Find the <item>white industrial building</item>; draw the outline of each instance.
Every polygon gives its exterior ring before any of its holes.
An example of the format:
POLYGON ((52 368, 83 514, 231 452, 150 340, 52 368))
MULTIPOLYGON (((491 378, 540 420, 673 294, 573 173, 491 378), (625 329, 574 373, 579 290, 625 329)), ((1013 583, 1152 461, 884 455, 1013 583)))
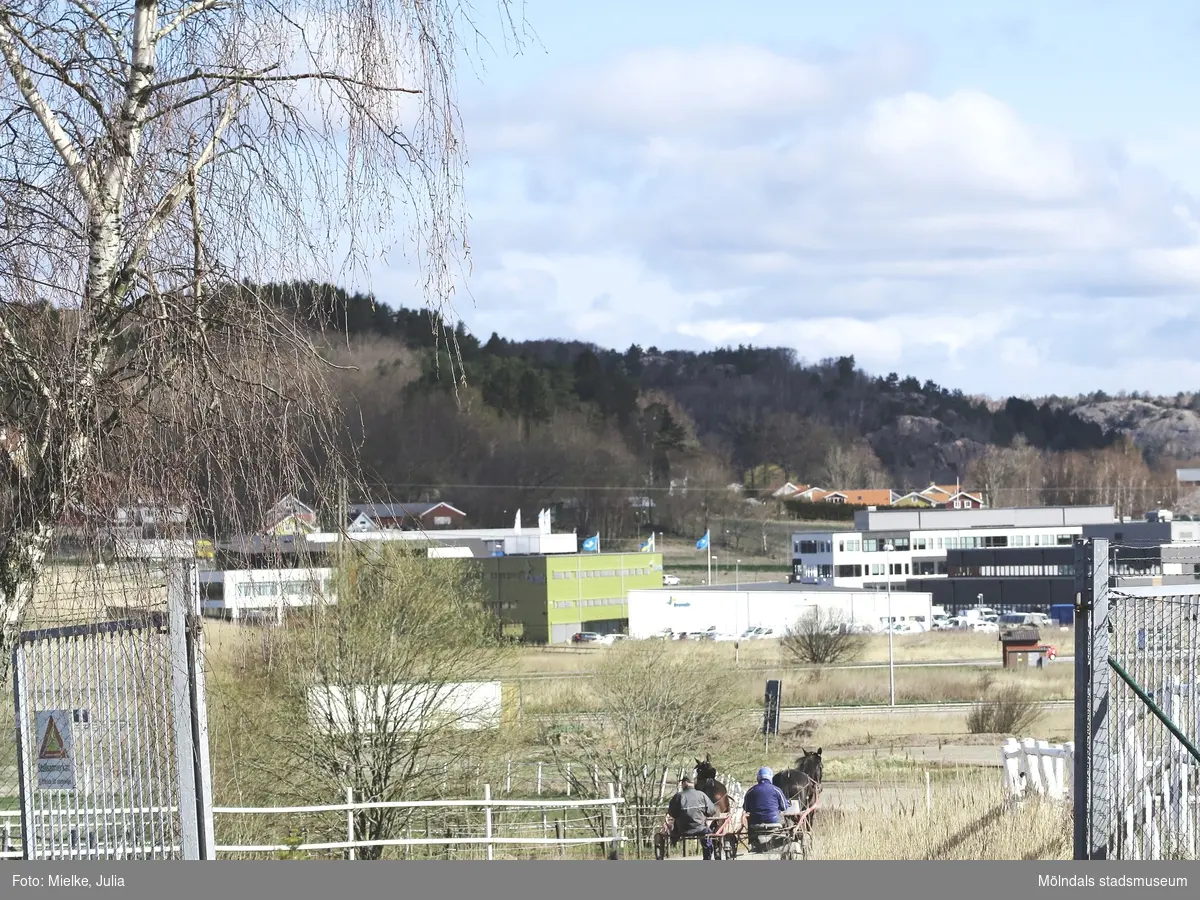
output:
MULTIPOLYGON (((579 552, 579 539, 575 533, 552 533, 550 511, 545 509, 539 514, 537 527, 522 527, 518 513, 513 528, 410 530, 385 529, 375 530, 364 528, 346 532, 347 540, 368 543, 399 542, 426 546, 429 557, 444 557, 483 558, 497 556, 574 554, 579 552)), ((341 536, 336 532, 318 532, 305 535, 304 542, 311 551, 326 551, 336 545, 341 536)))
POLYGON ((702 632, 714 628, 718 634, 737 636, 752 628, 770 628, 778 635, 818 609, 821 615, 833 615, 857 626, 881 630, 890 618, 900 621, 918 621, 928 629, 932 616, 932 594, 897 590, 885 592, 811 588, 781 582, 734 586, 688 587, 628 591, 629 635, 634 638, 648 638, 661 635, 665 632, 702 632))
POLYGON ((198 575, 202 615, 237 620, 256 617, 268 618, 281 618, 285 608, 307 606, 315 602, 336 603, 336 597, 331 585, 332 569, 326 568, 307 569, 284 568, 272 569, 199 571, 198 575))
MULTIPOLYGON (((907 578, 947 575, 946 551, 958 549, 1069 546, 1082 537, 1108 537, 1147 528, 1146 522, 1122 522, 1115 517, 1113 506, 962 509, 871 509, 855 512, 853 531, 812 531, 792 534, 793 568, 791 580, 798 583, 828 587, 877 590, 903 584, 907 578)), ((1192 522, 1167 522, 1156 523, 1167 530, 1168 540, 1192 540, 1200 524, 1192 522)))

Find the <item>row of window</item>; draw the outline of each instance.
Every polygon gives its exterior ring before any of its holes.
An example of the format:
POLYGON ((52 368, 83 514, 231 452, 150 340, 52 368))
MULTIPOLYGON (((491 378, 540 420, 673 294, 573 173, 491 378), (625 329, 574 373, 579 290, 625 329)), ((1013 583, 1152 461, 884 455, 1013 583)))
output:
MULTIPOLYGON (((1039 534, 1035 535, 993 535, 973 536, 896 538, 890 540, 892 551, 898 552, 934 550, 993 548, 1040 546, 1068 546, 1074 544, 1075 536, 1070 534, 1039 534)), ((837 548, 839 552, 886 552, 889 540, 882 538, 838 540, 837 548)), ((794 543, 794 551, 801 554, 808 553, 827 552, 828 542, 799 541, 794 543)))
POLYGON ((950 574, 954 577, 1052 577, 1073 576, 1076 568, 1072 565, 986 565, 984 566, 962 566, 951 569, 950 574))
POLYGON ((555 601, 554 607, 558 609, 573 608, 577 606, 582 607, 617 606, 625 605, 626 601, 620 598, 599 598, 595 599, 590 599, 555 601))
POLYGON ((237 587, 237 594, 240 598, 263 597, 277 597, 281 596, 302 598, 315 596, 319 588, 318 583, 313 581, 290 581, 281 582, 240 583, 237 587))
POLYGON ((649 567, 638 567, 640 568, 593 570, 578 570, 556 571, 551 575, 555 579, 585 578, 604 577, 622 577, 645 576, 653 574, 655 570, 649 567))

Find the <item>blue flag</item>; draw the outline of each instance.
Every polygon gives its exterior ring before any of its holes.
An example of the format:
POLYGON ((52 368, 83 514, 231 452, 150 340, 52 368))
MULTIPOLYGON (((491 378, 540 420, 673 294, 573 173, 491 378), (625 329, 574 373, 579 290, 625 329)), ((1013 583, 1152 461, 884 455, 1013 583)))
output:
POLYGON ((599 552, 599 534, 597 534, 584 540, 582 544, 582 548, 583 552, 599 552))
POLYGON ((696 550, 705 550, 709 548, 710 540, 710 535, 709 531, 706 531, 703 537, 696 542, 696 550))
POLYGON ((646 541, 642 542, 639 548, 639 552, 655 552, 655 535, 652 533, 646 541))

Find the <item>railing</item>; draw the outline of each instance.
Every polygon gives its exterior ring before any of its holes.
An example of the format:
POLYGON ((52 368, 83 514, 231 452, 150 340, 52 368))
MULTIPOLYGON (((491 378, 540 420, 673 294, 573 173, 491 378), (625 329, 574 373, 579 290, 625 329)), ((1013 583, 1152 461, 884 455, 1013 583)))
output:
MULTIPOLYGON (((347 858, 354 859, 357 851, 373 847, 483 847, 487 859, 494 859, 497 846, 540 847, 606 846, 611 858, 617 858, 624 838, 620 826, 620 812, 625 802, 610 782, 606 798, 556 800, 499 799, 493 797, 490 785, 485 784, 481 799, 355 802, 349 789, 346 803, 282 807, 213 807, 219 826, 235 820, 268 815, 276 828, 298 818, 345 813, 345 840, 227 843, 217 843, 215 849, 218 856, 343 851, 347 858), (481 810, 482 834, 362 839, 355 834, 355 814, 362 811, 383 809, 404 810, 481 810), (506 810, 541 812, 541 838, 528 833, 502 834, 494 827, 494 814, 506 810), (565 833, 565 818, 552 823, 547 818, 547 812, 573 810, 603 810, 600 820, 593 816, 586 819, 591 835, 571 837, 565 833), (554 824, 555 837, 546 836, 554 824)), ((0 814, 1 858, 21 859, 19 812, 3 810, 0 814)), ((539 823, 526 823, 508 827, 510 831, 536 831, 539 823)), ((101 855, 108 851, 115 853, 115 848, 103 848, 101 855)))
POLYGON ((1075 743, 1053 744, 1043 740, 1026 739, 1021 741, 1011 738, 1004 743, 1001 749, 1005 782, 1011 795, 1016 798, 1022 798, 1031 793, 1057 800, 1069 801, 1073 795, 1073 765, 1075 750, 1075 743))

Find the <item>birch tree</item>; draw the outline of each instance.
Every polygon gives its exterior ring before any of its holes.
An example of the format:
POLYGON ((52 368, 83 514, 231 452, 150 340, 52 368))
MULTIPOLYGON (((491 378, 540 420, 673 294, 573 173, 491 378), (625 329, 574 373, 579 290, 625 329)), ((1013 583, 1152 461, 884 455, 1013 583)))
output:
MULTIPOLYGON (((7 649, 26 612, 55 537, 68 515, 82 516, 84 538, 96 539, 108 508, 126 502, 189 507, 192 522, 235 513, 249 523, 283 492, 304 489, 315 495, 337 438, 322 353, 302 315, 261 297, 248 282, 360 272, 388 243, 398 217, 408 223, 425 294, 438 309, 448 303, 464 238, 459 174, 463 160, 454 88, 461 35, 476 33, 457 3, 439 0, 0 0, 0 517, 0 650, 7 649)), ((510 28, 505 0, 500 0, 501 27, 510 28)))

